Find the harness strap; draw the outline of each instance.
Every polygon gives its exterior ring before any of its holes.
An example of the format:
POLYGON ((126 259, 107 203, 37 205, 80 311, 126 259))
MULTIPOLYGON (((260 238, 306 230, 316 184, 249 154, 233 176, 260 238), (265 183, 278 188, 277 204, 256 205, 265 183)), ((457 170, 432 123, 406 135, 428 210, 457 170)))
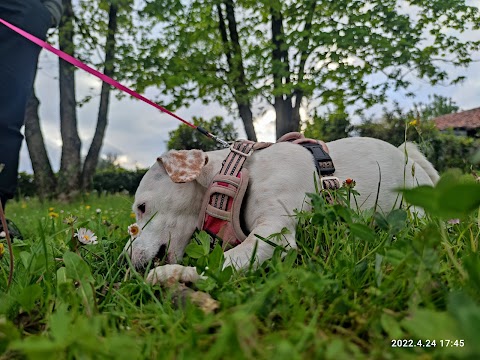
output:
MULTIPOLYGON (((312 154, 316 168, 318 174, 322 176, 331 175, 335 172, 335 168, 332 160, 328 152, 328 149, 326 145, 323 141, 316 140, 308 138, 305 138, 303 134, 296 132, 291 132, 293 133, 288 133, 279 138, 277 142, 291 142, 302 146, 306 149, 312 154)), ((337 189, 340 187, 339 181, 337 189)))
POLYGON ((328 153, 326 152, 320 144, 316 143, 304 142, 306 143, 300 143, 301 147, 302 146, 306 149, 313 155, 314 161, 318 174, 323 175, 321 176, 327 175, 331 175, 335 172, 335 168, 332 160, 328 153))
MULTIPOLYGON (((219 173, 215 175, 204 197, 197 228, 204 230, 213 237, 212 247, 221 240, 223 250, 236 246, 245 240, 247 236, 240 225, 240 211, 249 181, 249 174, 247 169, 243 168, 244 163, 254 151, 268 147, 273 143, 257 143, 247 140, 240 140, 233 143, 230 147, 230 152, 223 162, 219 173)), ((340 183, 338 178, 330 176, 335 170, 332 160, 328 154, 328 148, 324 142, 305 138, 301 133, 288 133, 280 138, 277 142, 291 142, 303 146, 313 155, 315 166, 320 177, 321 189, 327 201, 333 204, 334 200, 331 191, 340 188, 340 183)))
POLYGON ((207 191, 201 209, 205 209, 199 216, 198 228, 203 229, 213 236, 219 238, 223 241, 222 246, 225 249, 235 246, 245 240, 246 236, 241 227, 240 222, 240 212, 243 199, 248 185, 249 175, 248 170, 243 168, 245 161, 255 150, 265 148, 271 145, 270 143, 257 143, 247 140, 241 140, 233 143, 230 148, 230 152, 225 160, 223 161, 221 170, 214 177, 207 191))

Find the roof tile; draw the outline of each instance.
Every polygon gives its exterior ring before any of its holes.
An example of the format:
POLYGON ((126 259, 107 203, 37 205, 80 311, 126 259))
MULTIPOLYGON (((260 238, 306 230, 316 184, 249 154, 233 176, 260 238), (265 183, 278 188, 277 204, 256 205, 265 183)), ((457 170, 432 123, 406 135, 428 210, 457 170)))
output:
POLYGON ((433 120, 439 130, 444 130, 448 128, 456 128, 473 129, 480 128, 480 107, 469 110, 451 114, 441 116, 434 119, 433 120))

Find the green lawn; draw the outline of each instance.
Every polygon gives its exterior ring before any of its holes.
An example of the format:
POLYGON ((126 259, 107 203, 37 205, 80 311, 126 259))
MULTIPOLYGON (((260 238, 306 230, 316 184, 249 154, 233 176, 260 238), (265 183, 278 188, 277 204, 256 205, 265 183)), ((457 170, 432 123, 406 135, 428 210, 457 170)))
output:
POLYGON ((10 203, 6 213, 21 229, 26 239, 14 243, 15 269, 12 287, 6 288, 9 271, 8 250, 0 261, 0 355, 0 359, 107 359, 349 359, 480 358, 480 274, 478 201, 479 187, 472 184, 466 196, 455 195, 455 206, 447 206, 452 200, 445 189, 435 193, 409 194, 422 201, 439 202, 430 207, 426 217, 419 219, 408 211, 398 210, 382 215, 368 211, 360 213, 347 207, 326 205, 321 196, 312 195, 313 212, 299 212, 298 251, 290 250, 283 259, 279 252, 259 269, 234 274, 221 268, 221 254, 218 248, 211 253, 202 250, 203 233, 190 247, 185 262, 206 269, 209 279, 187 289, 152 287, 124 261, 119 261, 123 247, 128 238, 127 227, 133 221, 130 210, 132 198, 120 195, 100 197, 89 195, 80 201, 67 205, 55 202, 41 204, 34 199, 10 203), (72 230, 81 226, 92 229, 99 238, 98 245, 78 246, 72 242, 72 230), (196 304, 187 299, 194 289, 200 295, 210 294, 220 308, 209 313, 204 303, 196 304), (444 205, 461 218, 460 224, 450 224, 445 221, 444 205), (78 218, 73 226, 64 222, 70 214, 78 218))

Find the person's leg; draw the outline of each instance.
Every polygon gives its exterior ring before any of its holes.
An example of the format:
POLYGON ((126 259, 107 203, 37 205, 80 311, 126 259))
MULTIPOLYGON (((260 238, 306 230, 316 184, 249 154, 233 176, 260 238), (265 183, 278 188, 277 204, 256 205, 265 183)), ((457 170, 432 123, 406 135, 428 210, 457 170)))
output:
MULTIPOLYGON (((34 80, 40 47, 12 31, 4 25, 0 23, 0 164, 3 164, 3 169, 0 173, 0 199, 4 208, 7 199, 12 198, 16 189, 18 172, 19 154, 23 138, 20 130, 23 125, 26 103, 31 93, 34 80)), ((0 0, 0 17, 9 22, 40 38, 45 39, 47 31, 51 24, 51 15, 39 0, 0 0)))

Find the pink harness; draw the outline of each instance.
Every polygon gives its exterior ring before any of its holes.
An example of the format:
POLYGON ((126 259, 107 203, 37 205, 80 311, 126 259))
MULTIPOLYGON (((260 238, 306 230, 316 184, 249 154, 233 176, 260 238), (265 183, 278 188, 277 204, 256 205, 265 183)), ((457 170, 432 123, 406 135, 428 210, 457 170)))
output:
MULTIPOLYGON (((230 148, 230 152, 223 162, 221 170, 214 177, 203 199, 202 210, 200 214, 197 227, 209 233, 216 240, 210 245, 214 246, 220 239, 223 249, 232 248, 245 240, 247 236, 242 229, 240 223, 240 212, 249 179, 248 169, 242 167, 255 150, 263 149, 272 145, 272 143, 256 142, 241 140, 233 143, 230 148)), ((313 154, 317 170, 320 175, 324 174, 331 175, 334 171, 334 167, 325 144, 316 140, 304 138, 301 133, 288 133, 280 138, 277 142, 290 142, 304 146, 313 154), (318 150, 323 154, 317 155, 318 150)), ((340 187, 339 179, 331 176, 321 176, 321 188, 333 190, 340 187)))

